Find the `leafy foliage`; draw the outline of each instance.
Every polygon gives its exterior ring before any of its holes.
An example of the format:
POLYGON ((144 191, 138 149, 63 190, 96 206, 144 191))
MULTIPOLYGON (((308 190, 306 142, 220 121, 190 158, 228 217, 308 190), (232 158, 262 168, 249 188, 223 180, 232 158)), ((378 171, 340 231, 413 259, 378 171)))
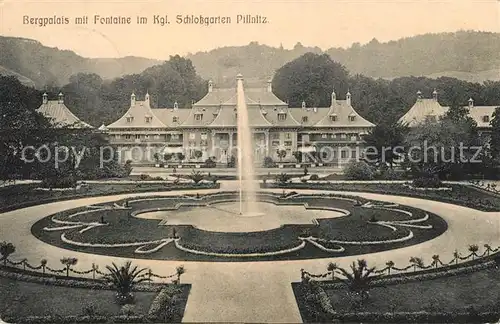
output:
POLYGON ((197 184, 203 180, 204 178, 205 180, 205 175, 201 172, 200 171, 196 171, 193 169, 191 173, 187 177, 191 180, 196 184, 197 184))
POLYGON ((143 282, 150 281, 151 279, 143 275, 147 270, 146 268, 138 269, 137 265, 133 267, 131 261, 127 261, 123 266, 119 267, 113 262, 111 266, 105 266, 108 272, 103 278, 106 282, 112 286, 117 292, 119 300, 123 301, 124 305, 133 302, 133 297, 131 293, 136 285, 143 282))
POLYGON ((354 162, 349 162, 344 169, 344 174, 347 179, 354 180, 369 180, 373 179, 374 174, 371 168, 366 162, 362 161, 352 161, 354 162))
POLYGON ((344 278, 344 283, 346 284, 350 291, 361 297, 362 301, 368 298, 368 290, 369 290, 371 281, 376 277, 372 275, 375 270, 375 267, 369 268, 368 267, 366 260, 362 259, 355 262, 353 262, 350 267, 350 272, 340 267, 336 268, 340 271, 340 273, 344 278))
POLYGON ((1 259, 4 261, 4 265, 5 265, 8 257, 16 251, 15 247, 12 243, 3 241, 4 242, 0 243, 0 253, 2 257, 1 259))

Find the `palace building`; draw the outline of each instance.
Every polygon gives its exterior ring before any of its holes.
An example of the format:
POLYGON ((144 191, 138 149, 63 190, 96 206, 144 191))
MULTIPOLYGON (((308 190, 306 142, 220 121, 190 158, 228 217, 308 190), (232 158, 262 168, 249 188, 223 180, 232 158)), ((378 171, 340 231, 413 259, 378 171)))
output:
MULTIPOLYGON (((438 101, 438 93, 435 89, 432 94, 432 99, 424 98, 423 99, 421 90, 417 92, 417 99, 414 105, 398 121, 409 126, 413 127, 425 121, 438 121, 440 117, 444 116, 450 107, 442 106, 438 101)), ((485 142, 488 141, 491 130, 490 122, 493 118, 493 113, 498 106, 475 106, 473 98, 470 98, 467 105, 469 114, 477 124, 479 135, 483 137, 485 142)))
MULTIPOLYGON (((237 124, 237 88, 218 88, 209 80, 207 94, 190 108, 182 108, 175 102, 172 108, 152 108, 150 102, 150 97, 148 93, 140 101, 133 92, 130 97, 130 104, 124 115, 113 123, 99 127, 98 131, 106 134, 110 142, 117 147, 122 161, 130 160, 135 164, 154 163, 155 157, 169 157, 174 164, 198 165, 210 158, 221 165, 227 163, 237 156, 238 135, 237 124)), ((276 162, 297 162, 295 152, 309 153, 321 158, 328 165, 341 167, 350 161, 362 156, 364 149, 364 137, 375 125, 359 115, 353 107, 350 93, 345 94, 345 100, 339 100, 333 90, 331 97, 331 104, 327 107, 310 107, 303 101, 301 107, 290 107, 273 93, 270 80, 267 85, 257 88, 245 88, 244 93, 250 126, 252 130, 255 148, 254 160, 261 165, 265 157, 269 157, 276 162)), ((437 91, 433 92, 432 99, 425 99, 419 90, 416 102, 399 121, 413 127, 426 120, 435 120, 444 115, 449 108, 439 105, 437 91)), ((64 97, 61 92, 57 100, 47 100, 47 95, 43 94, 43 102, 38 111, 49 117, 58 125, 64 125, 76 128, 90 128, 91 126, 77 118, 64 104, 64 97)), ((470 98, 468 105, 470 115, 477 123, 480 131, 487 141, 492 116, 496 106, 474 106, 474 101, 470 98)))
MULTIPOLYGON (((129 110, 119 119, 106 127, 110 142, 118 146, 124 159, 138 163, 149 156, 145 151, 168 153, 184 153, 185 162, 202 162, 211 157, 218 163, 228 163, 232 156, 236 157, 238 139, 237 122, 237 97, 236 88, 217 88, 210 80, 207 94, 190 108, 180 108, 176 103, 170 108, 151 108, 149 94, 141 101, 132 93, 129 110)), ((260 163, 267 155, 275 161, 295 161, 294 152, 322 152, 330 155, 329 162, 341 165, 356 157, 362 149, 364 136, 374 125, 359 115, 351 105, 351 94, 347 93, 346 100, 338 100, 334 91, 331 96, 332 100, 330 107, 308 107, 304 101, 300 108, 292 108, 275 96, 272 89, 270 80, 265 87, 258 88, 249 88, 244 90, 249 122, 253 133, 255 149, 254 160, 260 163), (325 147, 334 148, 329 150, 321 149, 325 147)))

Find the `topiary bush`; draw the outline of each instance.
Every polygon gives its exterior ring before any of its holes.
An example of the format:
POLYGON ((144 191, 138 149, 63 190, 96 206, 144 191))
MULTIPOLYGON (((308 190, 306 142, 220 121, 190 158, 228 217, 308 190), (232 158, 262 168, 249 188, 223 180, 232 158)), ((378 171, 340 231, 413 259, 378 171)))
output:
POLYGON ((266 168, 272 168, 276 167, 276 164, 271 157, 268 156, 264 158, 263 166, 266 168))
POLYGON ((414 187, 423 188, 438 188, 442 186, 442 183, 440 179, 436 176, 431 176, 433 177, 421 177, 414 179, 412 183, 414 187))
POLYGON ((347 179, 352 180, 372 180, 374 177, 374 173, 372 169, 366 162, 362 161, 352 161, 354 162, 349 162, 344 169, 344 174, 347 179))
POLYGON ((41 187, 46 188, 75 188, 77 185, 77 181, 75 177, 71 175, 67 175, 69 176, 54 176, 48 177, 43 179, 41 183, 41 187))
POLYGON ((316 174, 311 174, 309 179, 313 181, 315 181, 319 180, 319 176, 316 174))

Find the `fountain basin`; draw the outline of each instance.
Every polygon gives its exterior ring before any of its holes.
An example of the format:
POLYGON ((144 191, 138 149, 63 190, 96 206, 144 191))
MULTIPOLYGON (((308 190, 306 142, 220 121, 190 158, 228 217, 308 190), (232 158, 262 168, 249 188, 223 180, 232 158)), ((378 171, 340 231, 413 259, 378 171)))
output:
POLYGON ((259 212, 249 212, 240 214, 239 210, 240 206, 238 201, 233 202, 228 202, 212 203, 205 206, 190 207, 181 205, 177 210, 169 210, 151 211, 138 214, 134 217, 146 219, 156 219, 160 221, 160 225, 191 225, 199 229, 215 232, 232 232, 236 233, 265 231, 277 228, 289 224, 305 224, 309 225, 316 224, 316 219, 342 217, 346 214, 340 211, 329 210, 307 209, 303 204, 291 205, 277 205, 273 203, 260 201, 253 203, 259 212))

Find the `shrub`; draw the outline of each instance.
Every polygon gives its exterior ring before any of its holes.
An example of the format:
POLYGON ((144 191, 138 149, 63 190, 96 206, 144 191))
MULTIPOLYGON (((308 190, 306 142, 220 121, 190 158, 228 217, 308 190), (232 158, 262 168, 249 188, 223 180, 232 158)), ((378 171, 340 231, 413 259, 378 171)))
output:
POLYGON ((140 180, 149 180, 152 178, 147 174, 140 174, 140 180))
POLYGON ((15 247, 12 243, 3 241, 5 242, 0 243, 0 253, 2 257, 1 260, 3 260, 5 266, 6 265, 7 259, 7 258, 16 251, 15 247))
POLYGON ((204 168, 215 168, 216 166, 216 162, 211 158, 207 158, 209 159, 206 159, 203 165, 204 168))
POLYGON ((347 179, 354 180, 372 180, 374 175, 373 171, 371 168, 366 162, 362 161, 355 161, 353 162, 349 162, 344 169, 344 175, 345 175, 347 179))
POLYGON ((41 187, 46 188, 75 188, 77 185, 77 181, 75 177, 71 175, 67 176, 54 176, 48 177, 43 179, 41 183, 41 187))
POLYGON ((231 156, 230 159, 227 164, 227 167, 232 168, 234 168, 236 165, 236 158, 233 156, 231 156))
POLYGON ((134 305, 128 304, 126 304, 122 306, 120 310, 121 315, 125 316, 129 316, 136 315, 137 311, 136 306, 134 305))
POLYGON ((117 292, 116 298, 118 303, 122 305, 132 303, 135 297, 132 295, 132 291, 136 285, 142 282, 149 281, 152 279, 142 276, 147 270, 146 268, 138 269, 137 266, 132 268, 132 264, 129 260, 123 266, 119 268, 115 263, 112 263, 112 266, 106 266, 108 272, 103 278, 110 286, 114 288, 117 292))
POLYGON ((268 156, 264 158, 263 166, 266 168, 272 168, 276 167, 276 164, 271 157, 268 156))
POLYGON ((193 170, 191 174, 187 176, 190 180, 191 180, 196 184, 197 184, 202 181, 206 177, 199 171, 197 171, 193 170))
POLYGON ((442 186, 442 182, 441 181, 437 176, 432 176, 434 177, 421 177, 414 179, 412 183, 414 187, 423 188, 438 188, 442 186))

